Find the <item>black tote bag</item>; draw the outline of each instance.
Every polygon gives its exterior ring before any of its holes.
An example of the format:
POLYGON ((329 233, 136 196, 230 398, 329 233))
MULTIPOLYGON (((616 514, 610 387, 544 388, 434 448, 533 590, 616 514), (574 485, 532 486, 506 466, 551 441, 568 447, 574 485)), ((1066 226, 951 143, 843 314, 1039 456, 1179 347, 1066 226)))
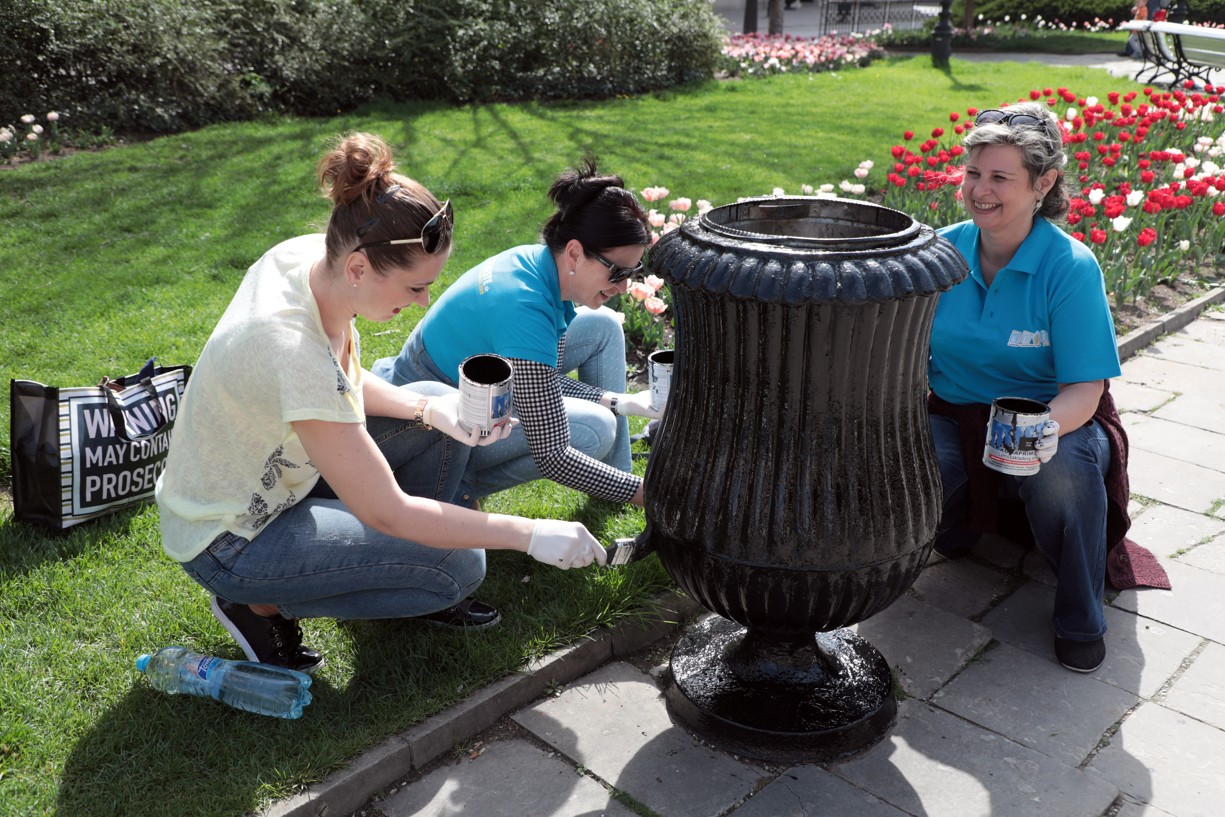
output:
POLYGON ((10 380, 11 435, 15 519, 57 531, 152 498, 157 477, 163 469, 179 401, 191 371, 191 366, 159 366, 151 358, 140 372, 113 380, 105 377, 97 386, 60 388, 26 380, 10 380))

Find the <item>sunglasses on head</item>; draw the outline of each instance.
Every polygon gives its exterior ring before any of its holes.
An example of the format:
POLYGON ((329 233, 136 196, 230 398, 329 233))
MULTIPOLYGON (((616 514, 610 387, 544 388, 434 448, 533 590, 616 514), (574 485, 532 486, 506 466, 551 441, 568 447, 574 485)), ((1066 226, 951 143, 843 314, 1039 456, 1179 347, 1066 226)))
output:
POLYGON ((635 266, 628 268, 618 266, 608 259, 596 252, 590 251, 590 255, 607 268, 609 272, 609 283, 615 284, 626 280, 631 277, 642 273, 645 269, 643 261, 640 260, 635 266))
POLYGON ((995 109, 988 109, 978 113, 975 120, 975 125, 1001 124, 1008 126, 1016 125, 1023 126, 1034 126, 1045 127, 1044 119, 1025 113, 1016 113, 995 109))
POLYGON ((447 245, 453 230, 453 209, 449 199, 444 202, 439 210, 422 226, 419 237, 415 238, 394 239, 365 242, 360 243, 354 248, 354 252, 370 247, 377 246, 411 244, 420 243, 427 254, 434 254, 447 245))

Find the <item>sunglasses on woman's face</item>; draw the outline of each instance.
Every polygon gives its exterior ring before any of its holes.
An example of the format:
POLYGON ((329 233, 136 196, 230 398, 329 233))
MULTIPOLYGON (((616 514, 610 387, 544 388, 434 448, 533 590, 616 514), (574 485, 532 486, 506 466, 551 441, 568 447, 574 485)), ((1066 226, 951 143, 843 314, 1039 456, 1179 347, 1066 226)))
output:
POLYGON ((608 259, 596 252, 591 251, 590 255, 607 268, 609 272, 609 283, 615 284, 626 280, 631 277, 642 273, 645 269, 643 261, 640 260, 635 266, 628 268, 618 266, 608 259))
POLYGON ((1002 124, 1008 126, 1016 125, 1025 126, 1044 126, 1043 119, 1029 114, 1008 112, 996 109, 988 109, 978 113, 975 120, 975 125, 1002 124))
POLYGON ((423 225, 418 238, 395 239, 366 242, 360 243, 354 248, 354 252, 374 246, 412 244, 420 243, 427 254, 434 254, 447 245, 453 230, 453 208, 448 198, 434 215, 423 225))

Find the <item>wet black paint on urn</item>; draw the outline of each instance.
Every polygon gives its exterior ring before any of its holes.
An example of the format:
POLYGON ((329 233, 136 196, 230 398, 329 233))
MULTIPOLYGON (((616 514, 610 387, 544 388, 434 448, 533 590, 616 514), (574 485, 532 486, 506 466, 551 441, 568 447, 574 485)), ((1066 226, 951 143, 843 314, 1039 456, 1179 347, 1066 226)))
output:
POLYGON ((712 742, 742 755, 784 762, 835 759, 865 749, 883 738, 897 717, 891 673, 878 649, 845 628, 882 611, 909 587, 926 560, 938 521, 941 490, 925 406, 928 341, 938 294, 964 279, 968 271, 960 254, 930 228, 900 212, 865 202, 815 198, 763 198, 716 208, 664 236, 651 252, 652 268, 669 283, 676 325, 676 354, 668 406, 646 475, 646 538, 680 587, 717 615, 689 630, 673 651, 667 701, 675 717, 712 742))

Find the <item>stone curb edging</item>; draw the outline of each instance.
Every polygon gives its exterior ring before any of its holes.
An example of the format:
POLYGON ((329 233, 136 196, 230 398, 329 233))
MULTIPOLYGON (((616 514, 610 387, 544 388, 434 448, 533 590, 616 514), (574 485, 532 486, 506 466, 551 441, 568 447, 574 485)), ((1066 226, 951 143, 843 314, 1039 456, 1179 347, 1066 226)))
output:
POLYGON ((645 618, 602 628, 586 639, 559 650, 505 678, 487 685, 463 700, 406 731, 385 740, 302 793, 273 804, 261 817, 341 817, 362 808, 374 793, 390 786, 412 770, 420 769, 497 722, 502 717, 544 695, 550 684, 567 683, 589 673, 615 657, 631 654, 667 636, 704 610, 696 601, 670 591, 657 598, 645 618))
POLYGON ((1160 318, 1133 330, 1118 340, 1118 353, 1121 361, 1130 357, 1147 346, 1162 335, 1182 328, 1189 324, 1207 307, 1214 304, 1225 302, 1225 285, 1219 285, 1206 294, 1187 303, 1160 318))

